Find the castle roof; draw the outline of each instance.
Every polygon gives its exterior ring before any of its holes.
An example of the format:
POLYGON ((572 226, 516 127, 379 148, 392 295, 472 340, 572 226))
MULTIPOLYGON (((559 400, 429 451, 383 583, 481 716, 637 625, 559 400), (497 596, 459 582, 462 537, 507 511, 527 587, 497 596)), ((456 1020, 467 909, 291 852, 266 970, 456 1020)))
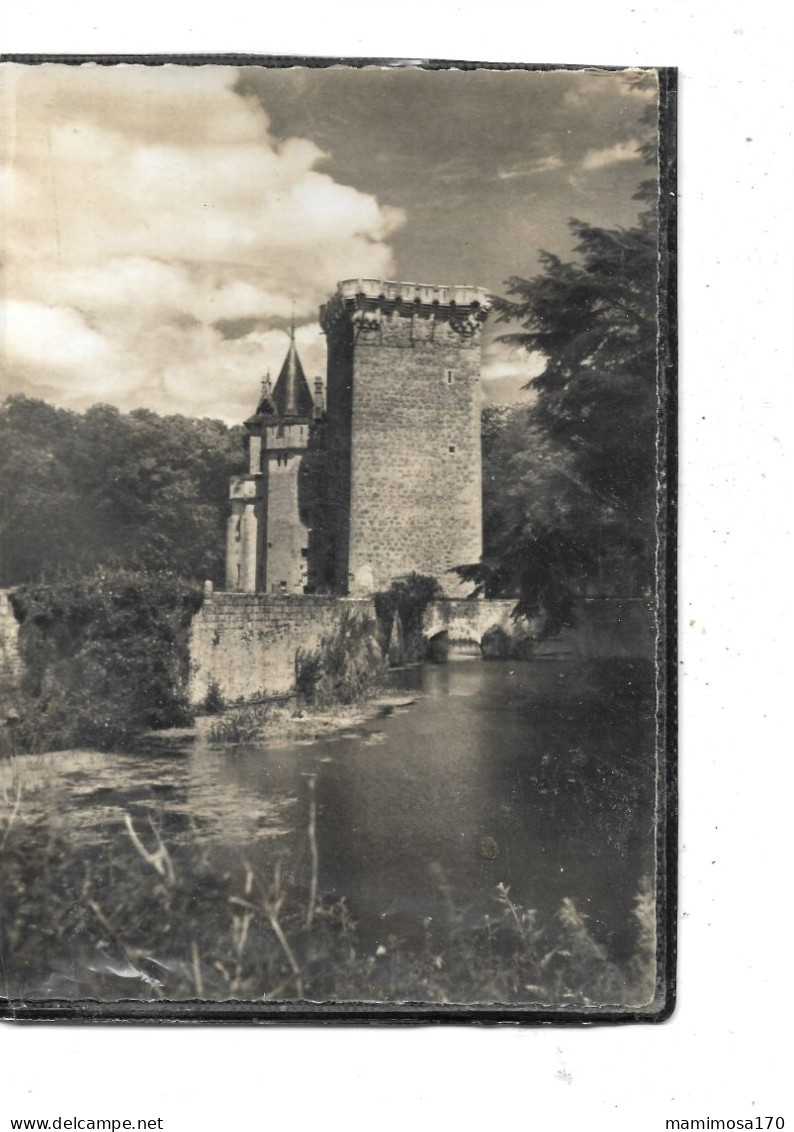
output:
POLYGON ((287 417, 311 418, 313 414, 314 402, 296 348, 293 325, 291 332, 289 349, 273 391, 272 398, 276 413, 280 419, 287 417))
POLYGON ((296 347, 293 324, 290 335, 290 345, 274 389, 271 392, 269 374, 265 382, 255 414, 244 423, 250 426, 262 425, 268 420, 290 418, 313 418, 314 403, 296 347))

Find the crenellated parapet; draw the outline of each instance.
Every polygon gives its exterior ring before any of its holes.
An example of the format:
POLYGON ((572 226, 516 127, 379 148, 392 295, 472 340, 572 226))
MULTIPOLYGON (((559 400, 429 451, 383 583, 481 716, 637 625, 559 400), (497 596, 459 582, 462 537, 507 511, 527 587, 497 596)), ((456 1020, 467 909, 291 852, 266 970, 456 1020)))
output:
POLYGON ((321 325, 327 335, 338 333, 341 325, 350 326, 357 344, 409 346, 421 341, 435 342, 437 335, 458 339, 461 344, 476 343, 490 309, 490 297, 484 289, 467 285, 451 286, 360 278, 340 281, 334 296, 321 309, 321 325))

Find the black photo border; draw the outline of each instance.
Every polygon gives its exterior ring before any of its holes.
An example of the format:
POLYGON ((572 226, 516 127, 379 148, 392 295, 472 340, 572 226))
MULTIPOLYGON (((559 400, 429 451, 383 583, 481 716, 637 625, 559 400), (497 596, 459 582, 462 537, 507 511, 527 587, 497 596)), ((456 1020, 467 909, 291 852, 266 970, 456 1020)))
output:
POLYGON ((678 489, 677 242, 677 109, 678 71, 676 67, 646 65, 560 64, 451 60, 212 53, 206 54, 3 54, 0 63, 116 66, 120 64, 201 66, 210 65, 279 68, 381 67, 444 70, 602 71, 647 70, 657 73, 659 85, 659 192, 658 295, 659 329, 657 359, 658 402, 657 455, 657 746, 657 987, 653 1002, 646 1007, 627 1010, 608 1008, 551 1008, 503 1004, 354 1003, 350 1002, 316 1003, 188 1000, 182 1001, 17 1000, 0 997, 0 1019, 26 1022, 324 1024, 348 1025, 487 1024, 593 1026, 635 1023, 663 1023, 673 1014, 676 1002, 678 863, 678 772, 677 521, 678 489))

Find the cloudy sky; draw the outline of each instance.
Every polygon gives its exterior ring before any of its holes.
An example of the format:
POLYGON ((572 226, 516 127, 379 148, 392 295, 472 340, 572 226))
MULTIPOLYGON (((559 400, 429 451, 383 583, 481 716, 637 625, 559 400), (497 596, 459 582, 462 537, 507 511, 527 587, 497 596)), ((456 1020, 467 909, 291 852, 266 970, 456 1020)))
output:
MULTIPOLYGON (((294 303, 299 349, 309 376, 325 372, 325 352, 316 310, 341 277, 372 276, 436 283, 475 283, 499 293, 507 276, 537 271, 539 249, 570 255, 569 217, 607 225, 630 225, 638 212, 632 196, 647 170, 638 157, 642 110, 654 92, 637 90, 624 74, 583 72, 430 72, 390 69, 267 70, 262 68, 19 65, 1 64, 0 73, 3 152, 2 225, 3 266, 0 326, 4 393, 19 391, 79 410, 95 402, 240 420, 250 412, 266 369, 278 371, 286 349, 286 331, 294 303)), ((484 389, 491 400, 509 400, 538 365, 493 341, 492 327, 485 342, 484 389)))

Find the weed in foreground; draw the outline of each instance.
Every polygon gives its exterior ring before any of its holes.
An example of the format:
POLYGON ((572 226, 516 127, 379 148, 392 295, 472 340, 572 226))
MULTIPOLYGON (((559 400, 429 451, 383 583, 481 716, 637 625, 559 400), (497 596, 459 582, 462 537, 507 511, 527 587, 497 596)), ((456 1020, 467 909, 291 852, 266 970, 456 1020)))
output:
POLYGON ((635 951, 629 963, 616 963, 592 934, 587 919, 570 899, 563 900, 556 916, 542 920, 536 912, 518 904, 505 884, 494 889, 492 911, 473 927, 459 916, 449 893, 443 919, 422 922, 412 932, 377 943, 355 920, 346 899, 332 899, 319 892, 319 861, 312 823, 313 783, 308 781, 310 822, 307 834, 310 868, 309 884, 297 880, 294 854, 275 847, 270 867, 257 870, 244 857, 232 866, 195 837, 173 841, 153 815, 146 820, 123 812, 111 855, 103 856, 67 826, 25 817, 24 790, 11 790, 2 801, 0 872, 3 953, 9 998, 277 1000, 461 1003, 523 1003, 538 1007, 639 1006, 652 1000, 655 982, 655 906, 652 888, 646 883, 635 900, 635 951))
POLYGON ((210 727, 208 737, 211 743, 216 745, 249 743, 255 741, 260 735, 261 730, 271 716, 272 709, 267 703, 247 706, 236 707, 219 718, 210 727))

